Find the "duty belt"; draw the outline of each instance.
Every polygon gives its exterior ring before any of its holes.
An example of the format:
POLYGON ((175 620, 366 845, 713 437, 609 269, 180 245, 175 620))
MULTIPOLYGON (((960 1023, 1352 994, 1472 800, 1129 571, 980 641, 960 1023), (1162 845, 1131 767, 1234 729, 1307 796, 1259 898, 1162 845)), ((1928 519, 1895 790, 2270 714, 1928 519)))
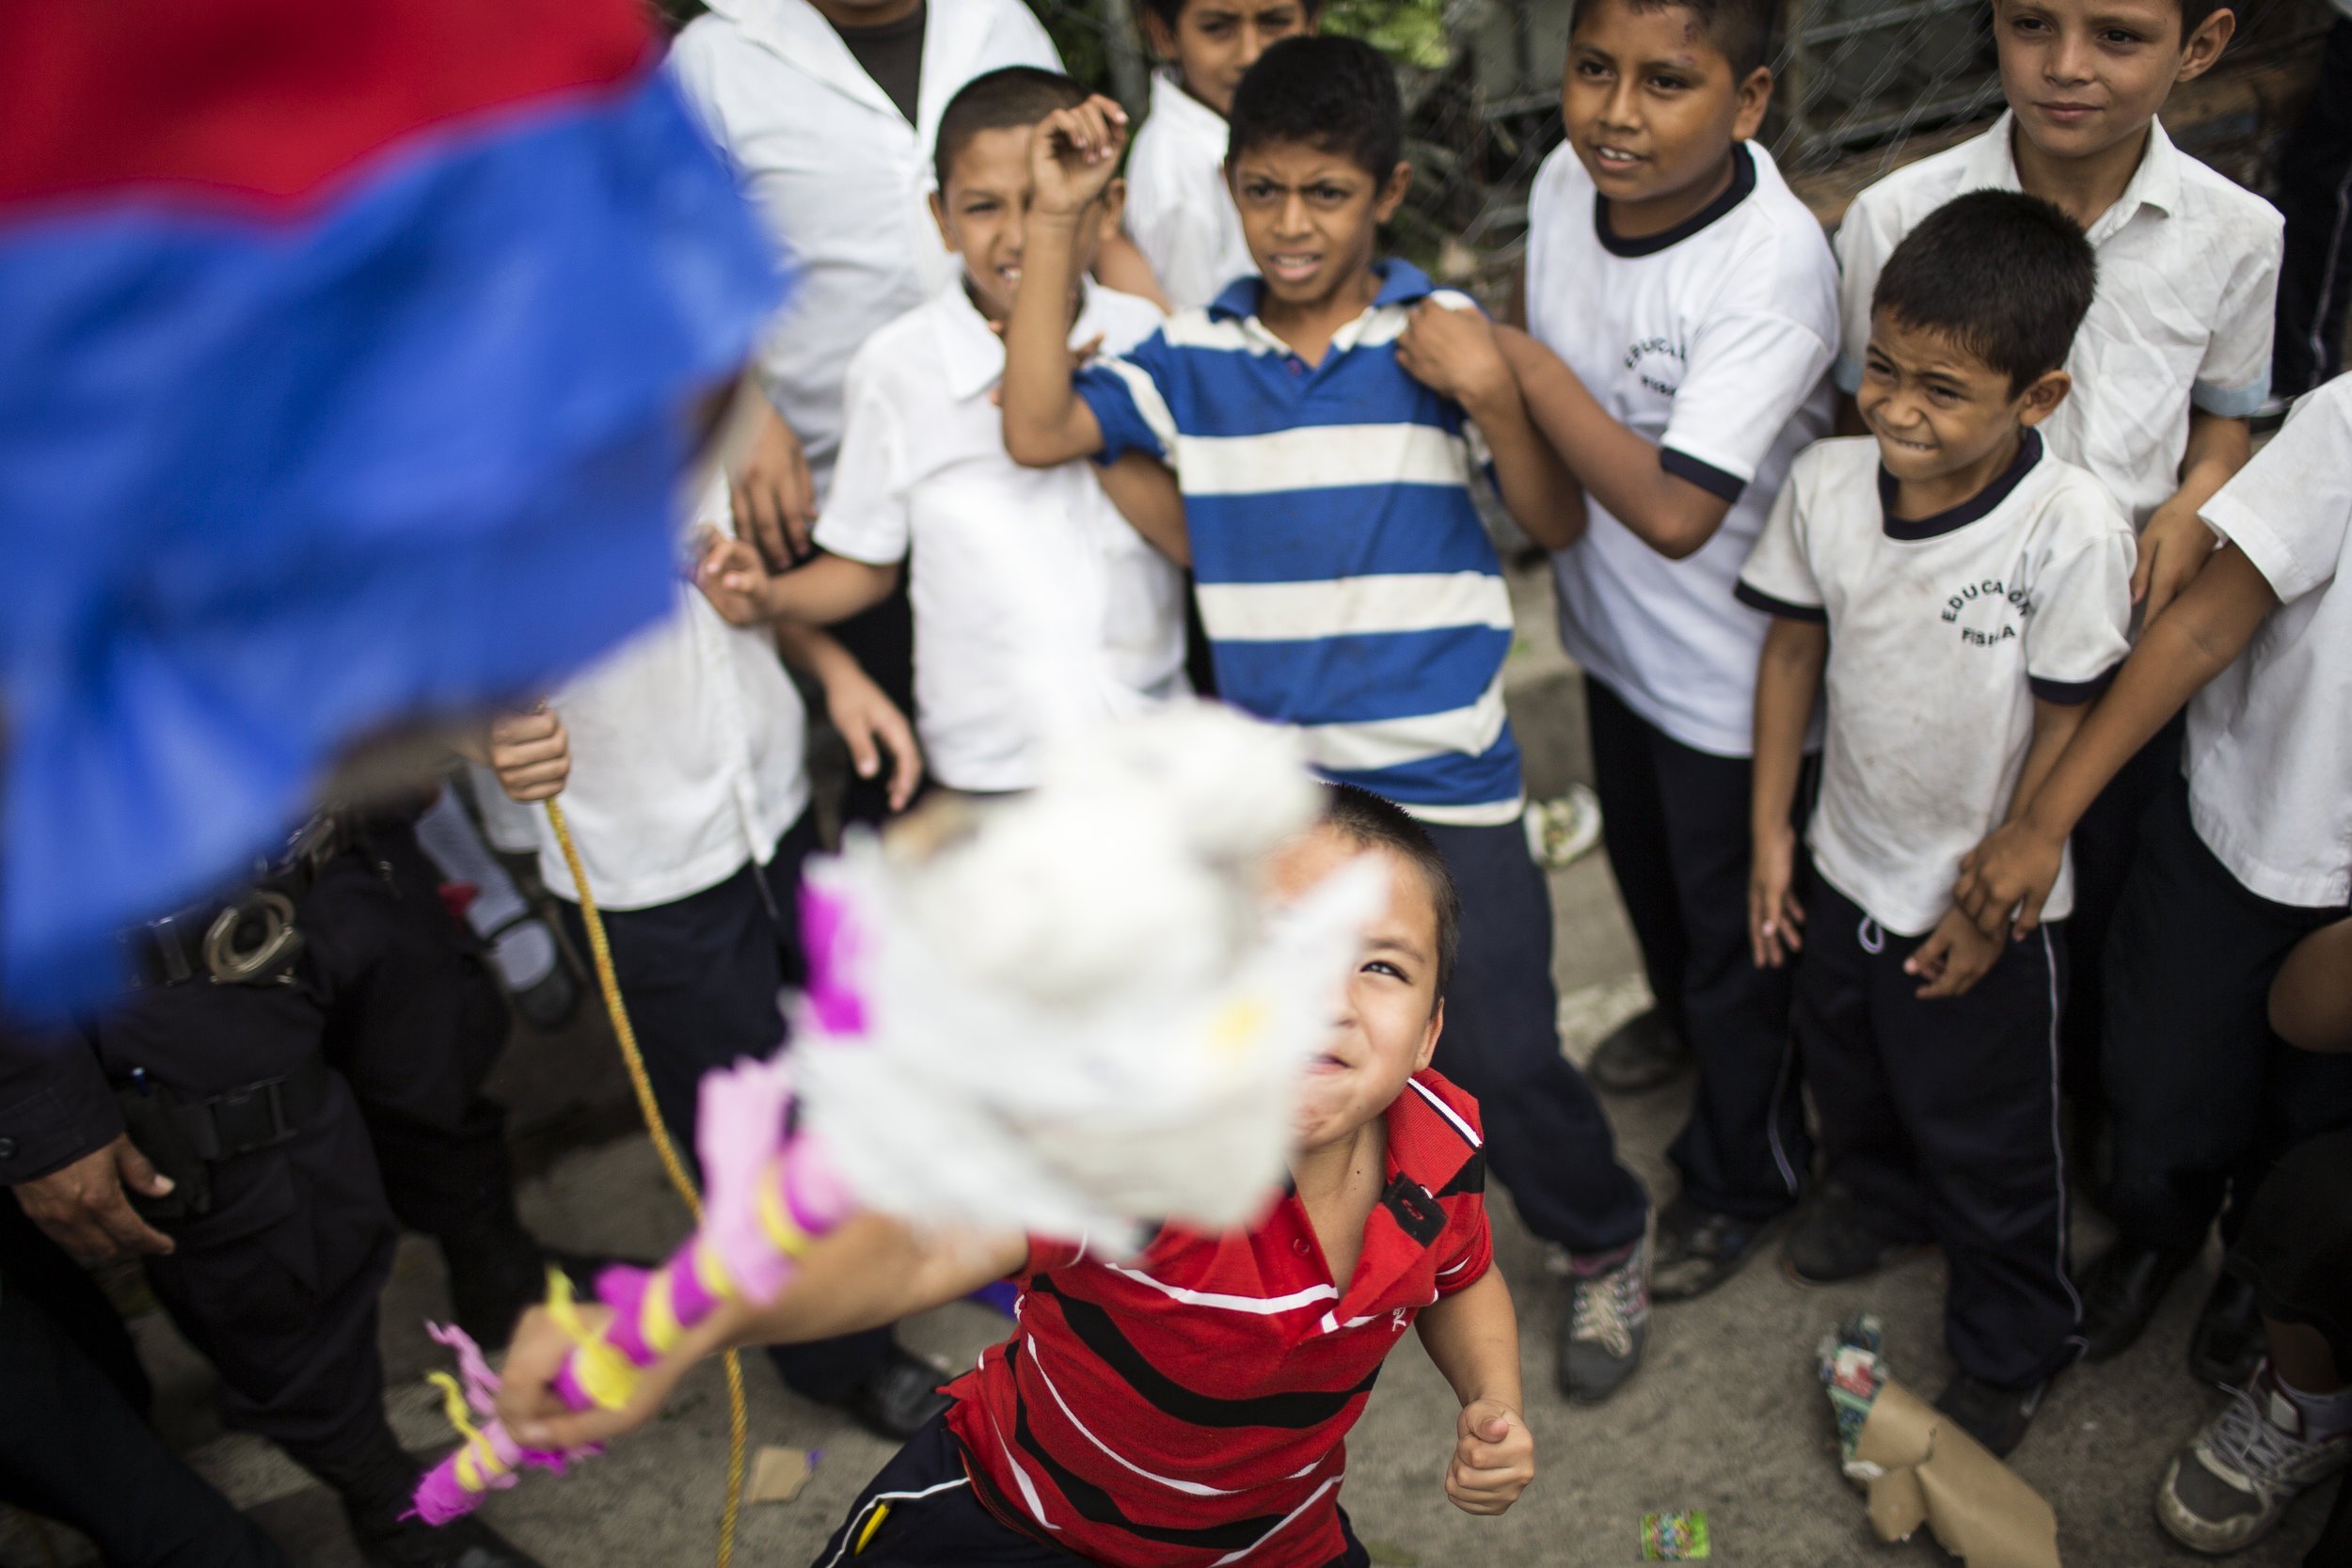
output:
POLYGON ((131 1085, 118 1088, 118 1097, 127 1105, 143 1101, 150 1112, 168 1118, 194 1157, 209 1164, 287 1143, 318 1116, 332 1086, 332 1073, 322 1059, 313 1055, 286 1074, 256 1081, 201 1097, 183 1094, 135 1072, 131 1085))
POLYGON ((252 883, 230 896, 205 900, 150 921, 131 933, 130 941, 143 979, 151 985, 174 985, 203 977, 215 984, 267 984, 286 981, 303 942, 295 922, 295 900, 311 886, 326 864, 350 845, 351 837, 339 815, 326 812, 306 821, 276 861, 257 863, 252 883))

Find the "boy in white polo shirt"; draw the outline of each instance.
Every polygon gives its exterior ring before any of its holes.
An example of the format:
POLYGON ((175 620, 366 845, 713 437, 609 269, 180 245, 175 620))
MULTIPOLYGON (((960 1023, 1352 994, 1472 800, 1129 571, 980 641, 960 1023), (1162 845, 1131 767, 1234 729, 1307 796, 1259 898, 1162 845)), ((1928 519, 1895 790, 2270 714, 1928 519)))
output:
POLYGON ((1654 1289, 1663 1301, 1694 1296, 1727 1279, 1796 1199, 1810 1157, 1788 1033, 1788 977, 1752 963, 1744 926, 1753 677, 1767 618, 1735 602, 1731 587, 1796 451, 1829 431, 1836 312, 1835 265, 1819 226, 1753 140, 1770 100, 1772 0, 1580 0, 1572 19, 1563 102, 1568 139, 1540 168, 1532 198, 1525 296, 1532 344, 1512 335, 1532 415, 1584 486, 1589 530, 1552 556, 1563 641, 1583 670, 1604 842, 1658 1004, 1603 1041, 1591 1061, 1595 1082, 1621 1092, 1664 1083, 1694 1056, 1698 1081, 1691 1117, 1670 1151, 1683 1186, 1661 1213, 1654 1289))
MULTIPOLYGON (((954 276, 925 207, 931 149, 946 103, 971 78, 1009 64, 1058 71, 1061 65, 1045 29, 1022 0, 713 0, 675 40, 668 66, 766 218, 796 283, 760 354, 757 381, 768 398, 747 455, 731 477, 737 528, 779 572, 808 554, 810 531, 829 492, 842 428, 844 369, 868 335, 925 301, 954 276)), ((911 708, 909 610, 899 594, 840 629, 841 640, 899 708, 911 708)), ((856 820, 880 820, 889 803, 878 784, 853 779, 844 810, 856 820)), ((1126 276, 1147 276, 1139 256, 1122 238, 1112 248, 1126 276)))
MULTIPOLYGON (((563 687, 538 710, 494 722, 486 759, 512 800, 535 802, 559 796, 608 936, 613 961, 663 1121, 691 1163, 699 1081, 707 1070, 773 1051, 786 1031, 778 994, 800 969, 797 893, 802 863, 818 846, 803 750, 806 717, 800 694, 777 659, 778 641, 824 690, 830 714, 862 767, 886 776, 888 796, 903 803, 920 777, 915 749, 903 719, 838 643, 824 633, 793 627, 787 640, 729 627, 692 588, 680 583, 674 613, 563 687)), ((887 1329, 775 1355, 784 1381, 806 1397, 847 1408, 877 1431, 903 1438, 937 1410, 936 1370, 898 1345, 887 1329)), ((575 946, 586 948, 571 876, 544 810, 520 814, 546 885, 562 899, 575 946)), ((723 528, 732 518, 726 485, 716 482, 692 515, 704 526, 723 528)))
POLYGON ((1207 305, 1232 281, 1255 273, 1227 179, 1228 112, 1240 79, 1267 45, 1284 37, 1315 30, 1322 0, 1145 0, 1138 18, 1152 53, 1166 64, 1152 80, 1148 116, 1134 136, 1126 166, 1126 228, 1152 269, 1170 309, 1181 310, 1207 305))
POLYGON ((1874 436, 1822 441, 1799 457, 1738 584, 1742 599, 1773 615, 1757 671, 1750 927, 1758 964, 1778 966, 1802 948, 1792 1020, 1826 1154, 1827 1183, 1787 1243, 1788 1267, 1807 1284, 1860 1277, 1906 1246, 1938 1242, 1949 1265, 1946 1341, 1958 1370, 1937 1404, 1998 1455, 2016 1447, 2050 1377, 2076 1354, 2080 1307, 2067 1275, 2067 1192, 2057 1132, 2056 1019, 2065 969, 2048 933, 2015 946, 1984 936, 1950 896, 1960 858, 2043 777, 2126 649, 2133 541, 2128 522, 2094 477, 2046 453, 2038 431, 2070 391, 2062 361, 2092 293, 2096 263, 2078 226, 2049 203, 2016 193, 1974 191, 1919 223, 1881 272, 1859 406, 1874 436), (1801 876, 1789 821, 1809 720, 1827 692, 1820 799, 1805 835, 1810 862, 1801 876))
MULTIPOLYGON (((2294 1051, 2269 1023, 2270 982, 2297 941, 2344 915, 2352 895, 2352 378, 2341 377, 2301 399, 2280 434, 2201 511, 2225 546, 2141 643, 2030 804, 1970 857, 1959 896, 1985 931, 2034 931, 2070 831, 2122 767, 2187 705, 2185 764, 2151 812, 2111 936, 2105 1069, 2116 1127, 2115 1172, 2104 1206, 2120 1232, 2112 1256, 2146 1260, 2146 1308, 2129 1327, 2137 1335, 2173 1277, 2201 1254, 2215 1218, 2233 1243, 2269 1165, 2296 1142, 2352 1123, 2352 1057, 2294 1051)), ((2206 1344, 2201 1358, 2242 1376, 2263 1350, 2259 1312, 2249 1310, 2233 1342, 2206 1344)))
MULTIPOLYGON (((1001 333, 1020 278, 1032 129, 1051 113, 1085 103, 1087 90, 1057 72, 1015 66, 978 76, 956 94, 941 115, 932 210, 941 242, 962 261, 958 279, 867 340, 848 370, 847 422, 832 494, 815 534, 823 554, 801 569, 771 578, 748 546, 722 540, 700 576, 729 619, 830 624, 879 601, 911 570, 918 731, 932 779, 960 791, 987 794, 1034 786, 1041 741, 1055 730, 1115 718, 1185 690, 1181 572, 1123 518, 1090 464, 1026 469, 1007 455, 995 389, 1006 360, 1001 333)), ((1072 347, 1123 352, 1160 325, 1156 306, 1082 280, 1073 306, 1072 347)), ((1120 191, 1115 181, 1102 197, 1089 242, 1117 230, 1120 191)), ((1181 512, 1168 496, 1163 523, 1182 532, 1181 512)))
MULTIPOLYGON (((1857 197, 1837 231, 1845 338, 1836 377, 1848 393, 1859 385, 1872 291, 1883 261, 1919 220, 1959 193, 1975 188, 2019 189, 2053 201, 2085 227, 2100 263, 2099 288, 2068 362, 2075 388, 2042 432, 2051 451, 2098 476, 2141 530, 2133 594, 2152 621, 2207 560, 2214 543, 2197 510, 2248 458, 2250 415, 2266 398, 2283 221, 2269 204, 2174 147, 2156 117, 2172 87, 2201 75, 2218 58, 2235 25, 2221 0, 1996 0, 1992 20, 2008 110, 1986 134, 1891 174, 1857 197)), ((2180 765, 2177 725, 2154 739, 2075 832, 2076 901, 2067 933, 2073 987, 2062 1029, 2076 1146, 2096 1165, 2104 939, 2134 852, 2138 822, 2180 765)), ((2121 1349, 2098 1325, 2106 1313, 2092 1301, 2091 1358, 2121 1349)))

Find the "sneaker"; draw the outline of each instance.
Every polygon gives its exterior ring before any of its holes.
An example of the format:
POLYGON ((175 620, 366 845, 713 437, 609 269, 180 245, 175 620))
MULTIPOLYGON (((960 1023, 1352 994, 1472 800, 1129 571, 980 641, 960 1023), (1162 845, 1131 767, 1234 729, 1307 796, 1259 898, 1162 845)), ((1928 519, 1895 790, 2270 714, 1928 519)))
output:
POLYGON ((2201 1382, 2233 1389, 2245 1383, 2266 1354, 2266 1336, 2251 1285, 2227 1271, 2219 1277, 2200 1311, 2189 1344, 2188 1362, 2191 1374, 2201 1382))
POLYGON ((1966 1431, 1996 1457, 2006 1458, 2022 1441, 2048 1386, 2046 1381, 2022 1390, 2003 1388, 1964 1373, 1957 1373, 1934 1402, 1935 1407, 1966 1431))
POLYGON ((1923 1248, 1923 1243, 1891 1241, 1870 1223, 1861 1200, 1843 1184, 1830 1181, 1804 1210, 1784 1247, 1785 1267, 1792 1278, 1804 1285, 1825 1285, 1862 1277, 1923 1248))
POLYGON ((1548 800, 1530 800, 1522 817, 1532 858, 1546 870, 1558 870, 1566 867, 1590 850, 1601 837, 1601 815, 1597 796, 1588 785, 1573 784, 1565 795, 1548 800))
POLYGON ((1679 1301, 1692 1299, 1708 1292, 1739 1272, 1780 1222, 1780 1216, 1760 1220, 1745 1220, 1705 1209, 1683 1195, 1677 1195, 1660 1215, 1650 1288, 1654 1301, 1679 1301))
POLYGON ((1586 1074, 1594 1084, 1613 1093, 1635 1093, 1661 1086, 1678 1078, 1692 1066, 1688 1045, 1654 1007, 1624 1022, 1602 1040, 1591 1056, 1586 1074))
POLYGON ((1562 1392, 1572 1404, 1592 1404, 1603 1402, 1623 1386, 1639 1366, 1648 1330, 1650 1241, 1647 1235, 1617 1252, 1571 1258, 1571 1298, 1560 1351, 1557 1378, 1562 1392))
POLYGON ((874 1433, 890 1441, 904 1443, 915 1435, 927 1423, 948 1409, 952 1402, 939 1387, 949 1379, 938 1367, 894 1342, 884 1362, 837 1403, 874 1433))
POLYGON ((2285 1396, 2265 1360, 2245 1385, 2232 1390, 2229 1403, 2170 1461, 2154 1499, 2158 1521, 2170 1535, 2194 1550, 2216 1555, 2238 1551, 2258 1540, 2280 1521, 2295 1495, 2344 1468, 2352 1458, 2352 1432, 2315 1441, 2305 1437, 2302 1412, 2285 1396))

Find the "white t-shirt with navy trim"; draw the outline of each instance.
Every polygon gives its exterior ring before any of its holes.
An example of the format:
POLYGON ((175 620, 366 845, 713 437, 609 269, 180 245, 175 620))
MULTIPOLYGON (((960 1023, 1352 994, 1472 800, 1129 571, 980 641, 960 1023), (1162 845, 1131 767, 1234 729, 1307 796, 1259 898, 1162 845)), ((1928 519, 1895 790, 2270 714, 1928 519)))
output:
POLYGON ((1767 619, 1734 601, 1731 590, 1795 453, 1830 431, 1834 400, 1827 377, 1838 335, 1835 262, 1818 222, 1786 185, 1768 152, 1750 142, 1735 147, 1735 182, 1721 198, 1673 230, 1630 242, 1613 234, 1593 182, 1570 147, 1558 148, 1539 169, 1531 200, 1526 297, 1531 333, 1561 357, 1612 417, 1660 449, 1661 467, 1732 502, 1717 534, 1686 560, 1663 557, 1588 497, 1585 536, 1553 556, 1563 641, 1571 656, 1646 721, 1684 746, 1724 757, 1750 754, 1755 673, 1767 619))
MULTIPOLYGON (((2087 230, 2099 264, 2095 295, 2065 365, 2074 383, 2070 396, 2040 428, 2053 453, 2092 471, 2139 525, 2177 490, 2192 406, 2225 418, 2249 415, 2267 398, 2282 219, 2270 204, 2175 147, 2159 123, 2152 123, 2146 150, 2124 192, 2087 230)), ((1877 277, 1896 245, 1927 215, 1967 190, 2021 188, 2011 140, 2013 118, 2006 114, 1986 134, 1890 174, 1857 196, 1838 230, 1843 341, 1836 376, 1849 394, 1859 388, 1877 277)))
MULTIPOLYGON (((1035 787, 1044 740, 1121 717, 1184 691, 1182 573, 1128 525, 1103 490, 1092 465, 1080 460, 1041 469, 1020 467, 1005 451, 1000 410, 990 396, 1003 376, 1004 345, 957 281, 869 338, 848 367, 846 425, 832 490, 814 534, 817 545, 834 554, 879 565, 910 562, 917 732, 932 775, 957 790, 1001 791, 1035 787)), ((1160 326, 1160 311, 1143 299, 1089 285, 1070 339, 1074 345, 1101 336, 1106 353, 1124 352, 1160 326)))
MULTIPOLYGON (((1826 722, 1820 793, 1806 837, 1821 876, 1892 933, 1926 935, 1948 910, 1962 858, 2004 819, 2033 735, 2035 699, 2070 704, 2090 701, 2127 654, 2134 537, 2128 521, 2092 475, 2046 454, 2030 430, 2010 469, 1968 501, 1925 520, 1893 517, 1894 486, 1871 436, 1824 440, 1799 456, 1738 584, 1741 598, 1764 612, 1827 622, 1826 722)), ((2050 920, 2071 912, 2074 879, 2069 857, 2043 910, 2050 920)))
POLYGON ((2352 897, 2352 376, 2339 376, 2297 401, 2282 429, 2201 510, 2205 521, 2244 553, 2280 598, 2238 659, 2199 693, 2189 711, 2185 759, 2192 821, 2204 843, 2249 891, 2280 904, 2342 910, 2352 897))
POLYGON ((1168 70, 1152 78, 1149 113, 1131 146, 1126 167, 1125 227, 1152 267, 1171 308, 1182 309, 1207 305, 1235 279, 1256 272, 1224 172, 1230 128, 1224 117, 1185 90, 1168 70))

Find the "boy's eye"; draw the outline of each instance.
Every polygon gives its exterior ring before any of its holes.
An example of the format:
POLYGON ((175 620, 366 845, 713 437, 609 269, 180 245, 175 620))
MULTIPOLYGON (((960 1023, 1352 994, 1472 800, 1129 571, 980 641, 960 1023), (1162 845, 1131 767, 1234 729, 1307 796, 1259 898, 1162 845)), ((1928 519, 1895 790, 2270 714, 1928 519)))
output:
POLYGON ((1602 63, 1589 59, 1580 59, 1575 64, 1574 69, 1579 75, 1593 80, 1604 79, 1609 73, 1608 68, 1602 63))
POLYGON ((2121 28, 2104 29, 2101 35, 2102 42, 2111 47, 2128 47, 2143 41, 2140 36, 2121 28))
POLYGON ((1652 86, 1659 90, 1668 92, 1683 91, 1690 86, 1689 82, 1681 78, 1668 74, 1654 74, 1650 79, 1652 86))
POLYGON ((1312 200, 1327 205, 1337 204, 1345 200, 1349 193, 1345 188, 1330 184, 1317 184, 1310 189, 1309 195, 1312 200))
POLYGON ((1378 974, 1401 980, 1407 979, 1403 971, 1393 963, 1384 960, 1374 960, 1363 965, 1363 972, 1369 974, 1378 974))

